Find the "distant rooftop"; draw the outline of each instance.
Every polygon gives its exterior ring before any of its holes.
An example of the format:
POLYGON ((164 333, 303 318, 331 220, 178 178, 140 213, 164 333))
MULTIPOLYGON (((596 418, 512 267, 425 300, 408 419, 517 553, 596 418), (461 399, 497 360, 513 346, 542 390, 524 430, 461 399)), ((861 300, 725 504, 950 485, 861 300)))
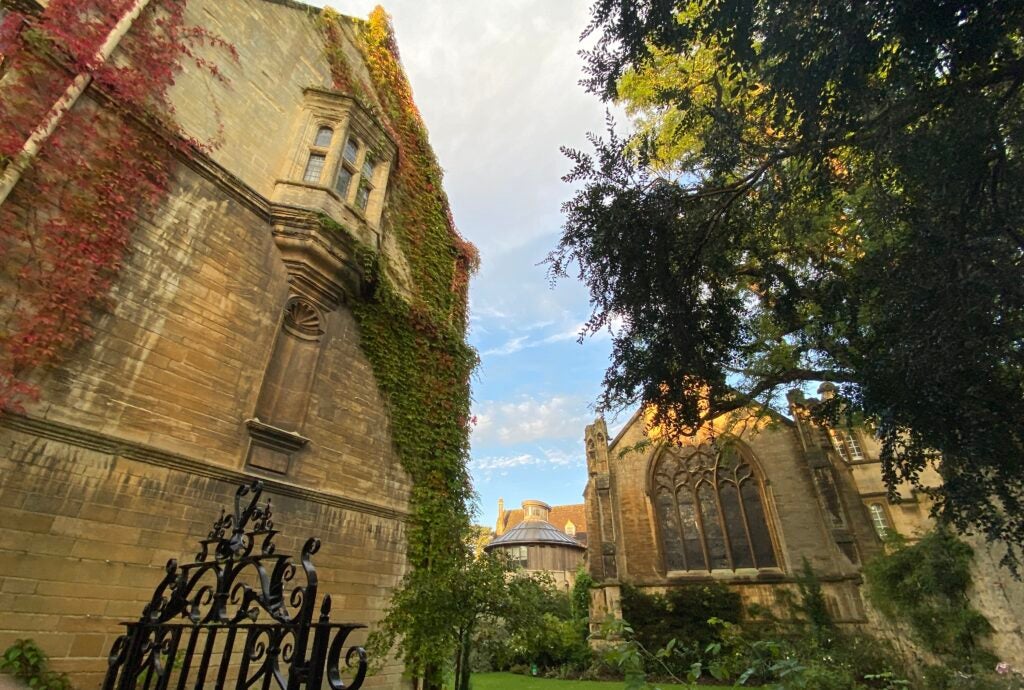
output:
POLYGON ((566 534, 547 521, 530 515, 528 518, 501 535, 497 537, 484 547, 485 552, 499 546, 528 545, 545 545, 569 547, 580 549, 585 549, 584 545, 572 537, 566 534))
POLYGON ((524 521, 530 512, 540 513, 543 518, 557 529, 586 545, 587 526, 585 508, 585 504, 575 504, 551 506, 540 501, 532 500, 523 501, 522 508, 504 510, 504 500, 499 500, 497 523, 495 527, 495 532, 499 537, 524 521))

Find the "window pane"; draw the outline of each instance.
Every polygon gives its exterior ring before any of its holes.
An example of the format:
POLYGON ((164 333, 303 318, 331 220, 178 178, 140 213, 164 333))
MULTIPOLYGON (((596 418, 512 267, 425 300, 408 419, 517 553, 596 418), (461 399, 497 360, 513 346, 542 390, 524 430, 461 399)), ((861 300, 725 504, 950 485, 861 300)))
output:
POLYGON ((303 178, 305 182, 315 183, 319 182, 325 162, 325 157, 323 154, 313 153, 309 156, 303 178))
POLYGON ((873 524, 879 537, 883 539, 886 537, 889 527, 888 520, 883 507, 879 504, 871 504, 869 508, 873 524))
POLYGON ((845 443, 844 443, 840 432, 830 430, 829 434, 833 443, 834 447, 844 461, 849 462, 850 458, 845 443))
POLYGON ((847 431, 842 433, 846 442, 851 460, 856 461, 860 461, 864 459, 864 455, 861 446, 853 433, 847 431))
POLYGON ((727 482, 721 484, 719 489, 723 515, 731 546, 733 563, 733 568, 748 568, 755 567, 753 556, 747 536, 746 529, 740 506, 740 499, 738 489, 734 484, 727 482))
POLYGON ((365 157, 362 168, 362 176, 367 182, 372 183, 375 164, 372 154, 368 152, 365 157))
POLYGON ((364 183, 361 183, 357 192, 356 204, 361 210, 365 210, 367 206, 370 193, 370 186, 364 183))
POLYGON ((330 127, 322 126, 317 132, 314 145, 323 148, 329 147, 333 136, 333 131, 330 127))
POLYGON ((741 496, 746 514, 757 567, 767 567, 776 565, 773 547, 764 512, 762 507, 759 489, 754 481, 746 481, 741 488, 741 496))
POLYGON ((344 159, 353 165, 355 165, 358 154, 358 141, 350 137, 346 142, 345 148, 343 153, 344 159))
POLYGON ((707 569, 702 546, 701 536, 696 517, 696 507, 692 493, 688 487, 680 487, 678 494, 678 503, 679 513, 682 523, 682 530, 684 542, 684 548, 688 570, 694 570, 707 569))
POLYGON ((728 569, 730 565, 725 542, 725 538, 719 518, 719 513, 714 489, 709 482, 701 482, 698 492, 708 554, 712 569, 728 569))
POLYGON ((655 505, 661 528, 666 570, 686 570, 686 565, 684 554, 684 547, 680 529, 675 516, 676 511, 672 495, 667 489, 660 489, 656 498, 655 505))
POLYGON ((343 200, 347 200, 349 192, 349 188, 353 177, 352 173, 343 165, 339 167, 338 174, 335 183, 335 189, 342 198, 343 200))

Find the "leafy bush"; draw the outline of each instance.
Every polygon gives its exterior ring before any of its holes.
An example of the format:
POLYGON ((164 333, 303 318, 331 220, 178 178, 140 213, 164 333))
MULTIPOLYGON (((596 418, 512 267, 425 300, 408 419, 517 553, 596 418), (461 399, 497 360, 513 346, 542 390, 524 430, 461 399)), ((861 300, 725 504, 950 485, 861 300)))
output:
POLYGON ((986 618, 971 606, 966 594, 971 583, 970 569, 974 551, 945 527, 937 527, 915 544, 908 544, 895 532, 889 539, 886 553, 872 560, 865 568, 869 596, 873 604, 889 619, 908 624, 914 636, 927 650, 960 667, 969 668, 979 664, 990 667, 995 663, 994 657, 983 648, 983 640, 992 630, 986 618))
POLYGON ((52 671, 48 669, 48 657, 36 643, 29 639, 19 639, 5 651, 0 659, 0 671, 7 672, 25 683, 34 690, 71 690, 72 685, 70 680, 66 674, 52 671))
POLYGON ((470 662, 473 671, 509 670, 517 666, 529 667, 535 663, 540 671, 564 676, 581 673, 591 663, 592 653, 587 642, 585 625, 581 626, 569 594, 557 590, 547 582, 524 578, 510 588, 513 600, 520 605, 509 608, 508 615, 488 617, 477 624, 474 635, 473 653, 470 662))
POLYGON ((674 639, 673 654, 663 660, 673 674, 685 674, 690 665, 700 659, 701 652, 710 644, 721 642, 720 628, 708 621, 712 619, 737 624, 741 619, 743 611, 740 595, 719 582, 672 587, 665 595, 643 593, 630 585, 623 585, 621 599, 623 618, 629 622, 634 639, 646 650, 656 650, 664 648, 674 639))
MULTIPOLYGON (((805 563, 795 591, 785 602, 789 616, 779 619, 766 609, 755 619, 746 611, 741 619, 739 607, 730 608, 731 598, 720 596, 718 592, 685 592, 676 602, 690 601, 691 618, 678 628, 689 632, 691 639, 673 638, 663 645, 643 640, 640 627, 619 622, 617 632, 625 639, 608 650, 607 658, 627 677, 627 687, 645 688, 647 676, 659 676, 677 682, 711 679, 743 685, 768 685, 779 690, 896 690, 907 687, 909 682, 897 656, 889 644, 865 635, 852 634, 839 630, 829 615, 820 583, 809 565, 805 563), (702 622, 694 618, 712 605, 732 616, 732 621, 710 616, 702 622)), ((634 591, 628 593, 634 614, 657 616, 659 608, 667 613, 669 597, 637 597, 634 591)), ((626 593, 622 609, 627 610, 626 593)), ((615 624, 609 624, 609 630, 614 633, 615 624)))
POLYGON ((577 572, 571 595, 571 601, 572 617, 576 620, 584 640, 589 636, 589 617, 590 595, 594 582, 585 567, 581 565, 577 572))
POLYGON ((932 666, 925 669, 922 686, 930 690, 1024 690, 1024 678, 1021 674, 1008 670, 1002 673, 993 669, 983 669, 973 672, 952 669, 945 666, 932 666))

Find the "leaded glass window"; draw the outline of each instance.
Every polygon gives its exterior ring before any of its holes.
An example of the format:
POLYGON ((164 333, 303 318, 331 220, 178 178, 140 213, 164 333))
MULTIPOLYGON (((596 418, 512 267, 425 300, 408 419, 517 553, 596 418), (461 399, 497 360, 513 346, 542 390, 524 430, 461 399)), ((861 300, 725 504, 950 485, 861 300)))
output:
POLYGON ((326 159, 325 154, 311 153, 307 162, 303 178, 305 182, 314 183, 319 183, 326 159))
POLYGON ((343 154, 343 159, 354 166, 358 156, 359 148, 359 144, 357 140, 351 137, 349 137, 346 142, 343 154))
POLYGON ((367 151, 361 168, 363 179, 368 182, 372 182, 375 165, 373 154, 367 151))
POLYGON ((863 461, 865 458, 862 448, 855 434, 846 430, 838 429, 840 430, 830 430, 830 434, 833 444, 837 451, 844 460, 848 462, 854 462, 863 461))
POLYGON ((339 165, 335 183, 335 189, 342 199, 347 200, 351 183, 353 178, 352 172, 344 165, 339 165))
POLYGON ((761 483, 754 469, 734 443, 685 448, 667 447, 659 457, 653 475, 652 497, 661 535, 662 546, 667 570, 691 571, 775 567, 777 562, 764 508, 761 483))
POLYGON ((321 126, 318 130, 315 139, 314 146, 321 148, 326 148, 330 146, 333 135, 333 129, 326 126, 321 126))
POLYGON ((873 503, 868 506, 873 525, 880 539, 885 539, 890 528, 889 522, 884 507, 878 503, 873 503))
POLYGON ((371 190, 370 186, 364 181, 362 181, 359 186, 356 198, 356 203, 359 209, 364 211, 367 207, 371 190))
POLYGON ((514 546, 508 549, 508 554, 513 564, 518 567, 526 568, 528 563, 528 546, 514 546))

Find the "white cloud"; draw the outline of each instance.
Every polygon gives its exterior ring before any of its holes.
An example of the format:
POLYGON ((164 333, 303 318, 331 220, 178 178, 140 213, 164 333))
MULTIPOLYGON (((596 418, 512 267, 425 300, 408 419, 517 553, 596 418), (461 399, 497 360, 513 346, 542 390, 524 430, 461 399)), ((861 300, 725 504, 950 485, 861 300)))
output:
POLYGON ((509 340, 497 348, 488 349, 482 353, 483 356, 504 355, 508 355, 518 352, 527 347, 531 347, 534 345, 528 342, 528 336, 519 336, 509 340))
POLYGON ((540 459, 533 455, 524 452, 524 454, 504 456, 492 456, 473 459, 470 464, 472 469, 486 472, 498 470, 505 470, 512 468, 528 465, 535 465, 540 463, 540 459))
POLYGON ((580 466, 584 466, 584 453, 581 441, 578 448, 571 451, 567 451, 562 449, 541 449, 547 462, 552 465, 565 467, 580 466))
POLYGON ((540 454, 526 453, 499 455, 490 455, 472 459, 469 464, 472 474, 479 480, 488 481, 495 476, 502 477, 508 477, 511 471, 531 468, 535 471, 547 468, 567 468, 584 466, 582 443, 578 449, 573 451, 568 451, 557 449, 541 449, 540 454))
POLYGON ((543 342, 545 343, 549 343, 578 340, 585 325, 583 322, 579 322, 574 325, 557 333, 551 335, 545 338, 543 342))
POLYGON ((471 301, 469 309, 469 316, 471 323, 485 319, 497 319, 501 320, 509 318, 507 313, 488 305, 478 306, 471 301))
POLYGON ((583 428, 592 420, 585 398, 573 396, 555 396, 545 399, 538 399, 527 395, 506 402, 486 401, 480 404, 475 411, 477 424, 473 432, 473 443, 479 445, 508 445, 546 440, 582 438, 583 428))

